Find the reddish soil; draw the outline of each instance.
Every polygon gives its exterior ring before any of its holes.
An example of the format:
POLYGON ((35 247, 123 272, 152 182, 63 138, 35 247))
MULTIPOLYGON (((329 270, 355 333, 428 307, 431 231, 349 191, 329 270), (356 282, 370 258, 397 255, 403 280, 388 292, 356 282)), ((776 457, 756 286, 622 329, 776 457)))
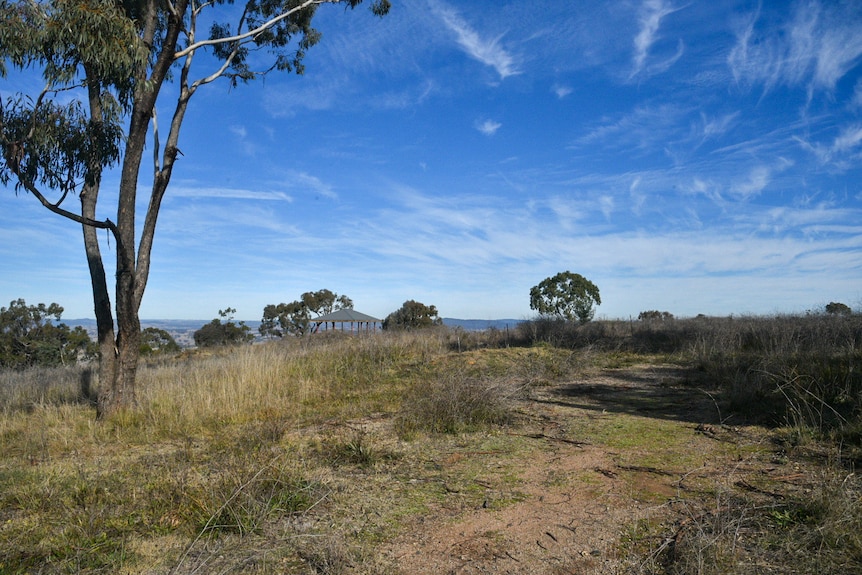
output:
MULTIPOLYGON (((384 549, 385 559, 405 575, 484 574, 555 574, 622 573, 625 559, 620 552, 621 535, 638 519, 659 513, 680 492, 681 472, 621 465, 618 451, 563 438, 571 418, 657 417, 673 420, 690 430, 694 449, 708 449, 725 427, 713 423, 718 417, 712 397, 691 387, 688 373, 674 367, 649 367, 604 371, 599 377, 544 389, 523 407, 537 425, 520 431, 546 444, 531 460, 520 463, 518 492, 524 497, 518 502, 453 511, 446 509, 419 521, 384 549), (635 484, 639 493, 652 493, 647 502, 632 491, 635 484)), ((495 493, 489 489, 488 497, 492 504, 495 493)))

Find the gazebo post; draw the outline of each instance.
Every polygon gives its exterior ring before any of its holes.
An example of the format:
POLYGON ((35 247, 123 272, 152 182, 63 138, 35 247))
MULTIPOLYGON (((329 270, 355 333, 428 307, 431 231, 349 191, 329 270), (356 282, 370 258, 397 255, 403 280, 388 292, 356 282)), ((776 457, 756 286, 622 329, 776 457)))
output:
POLYGON ((344 323, 350 323, 350 333, 362 334, 363 330, 363 325, 366 333, 371 330, 376 331, 377 327, 377 323, 383 321, 378 319, 356 311, 351 308, 344 308, 328 314, 320 316, 314 320, 320 325, 324 325, 329 329, 330 324, 332 330, 337 330, 336 324, 341 324, 341 332, 348 331, 344 323))

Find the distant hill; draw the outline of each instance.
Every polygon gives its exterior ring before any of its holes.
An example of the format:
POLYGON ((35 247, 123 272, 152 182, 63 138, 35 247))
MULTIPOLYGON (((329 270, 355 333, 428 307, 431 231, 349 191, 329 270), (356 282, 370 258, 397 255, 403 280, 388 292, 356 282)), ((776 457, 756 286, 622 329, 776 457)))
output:
POLYGON ((481 331, 493 328, 496 329, 505 330, 507 327, 512 328, 525 320, 511 319, 491 319, 487 320, 477 319, 469 319, 443 318, 444 325, 451 327, 459 327, 467 331, 481 331))

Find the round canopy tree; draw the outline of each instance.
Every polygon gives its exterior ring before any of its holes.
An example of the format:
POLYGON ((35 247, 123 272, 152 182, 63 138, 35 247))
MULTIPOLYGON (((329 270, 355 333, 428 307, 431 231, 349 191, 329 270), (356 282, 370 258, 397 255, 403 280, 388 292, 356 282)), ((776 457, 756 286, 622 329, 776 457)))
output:
POLYGON ((541 315, 555 317, 587 323, 593 318, 595 311, 595 306, 601 304, 599 289, 596 285, 581 275, 567 271, 548 278, 530 289, 530 307, 541 315))
POLYGON ((397 310, 389 314, 383 321, 382 326, 384 330, 399 329, 412 329, 428 327, 442 324, 442 319, 438 317, 438 311, 434 305, 427 306, 419 302, 412 300, 408 300, 397 310))
POLYGON ((852 309, 844 303, 836 302, 831 302, 825 306, 826 313, 831 315, 844 316, 848 316, 852 315, 852 309))

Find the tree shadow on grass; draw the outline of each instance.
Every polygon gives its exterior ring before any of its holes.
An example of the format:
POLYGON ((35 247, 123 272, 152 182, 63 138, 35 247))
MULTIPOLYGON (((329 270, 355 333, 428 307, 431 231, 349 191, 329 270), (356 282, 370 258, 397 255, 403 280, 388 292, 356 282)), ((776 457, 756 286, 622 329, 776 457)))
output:
POLYGON ((719 391, 709 387, 700 373, 695 370, 672 366, 650 366, 606 370, 585 380, 568 383, 551 389, 536 401, 568 407, 601 412, 623 413, 631 415, 701 424, 742 423, 736 415, 728 413, 719 391))

